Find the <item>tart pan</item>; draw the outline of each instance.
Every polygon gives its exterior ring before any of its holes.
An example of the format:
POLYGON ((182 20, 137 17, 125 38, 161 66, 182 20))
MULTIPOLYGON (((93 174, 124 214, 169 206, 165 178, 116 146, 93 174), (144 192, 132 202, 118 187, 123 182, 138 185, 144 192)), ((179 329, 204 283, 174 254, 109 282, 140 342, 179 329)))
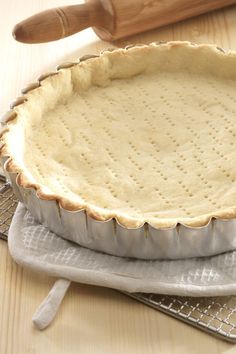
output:
MULTIPOLYGON (((22 187, 18 182, 17 174, 7 170, 8 156, 3 156, 2 160, 6 174, 12 185, 14 191, 19 200, 25 204, 37 221, 62 237, 75 242, 84 247, 114 255, 124 257, 131 257, 143 259, 175 259, 208 256, 217 254, 231 250, 236 249, 236 219, 232 219, 228 220, 212 218, 207 225, 199 227, 191 227, 180 224, 175 225, 174 227, 162 229, 155 228, 146 223, 137 228, 127 228, 121 225, 116 219, 112 219, 105 221, 99 221, 89 216, 85 210, 73 211, 64 210, 57 201, 51 200, 43 200, 38 197, 35 189, 22 187)), ((66 63, 58 67, 57 72, 44 75, 39 78, 38 82, 31 85, 23 90, 23 95, 39 86, 41 81, 52 75, 56 75, 58 71, 79 64, 77 63, 66 63)), ((14 118, 14 111, 9 111, 2 120, 6 122, 14 118)), ((13 103, 12 108, 24 102, 26 97, 22 96, 13 103)), ((91 58, 89 55, 79 59, 82 61, 91 58)), ((217 47, 218 50, 223 51, 222 49, 217 47)), ((130 46, 125 49, 129 50, 130 46)))
POLYGON ((156 229, 146 223, 142 227, 135 229, 128 229, 123 227, 114 219, 102 222, 94 219, 87 215, 84 210, 74 212, 68 211, 60 207, 56 201, 47 201, 38 198, 34 189, 27 189, 23 188, 17 184, 17 175, 13 173, 6 173, 11 183, 14 191, 19 200, 29 209, 35 219, 55 233, 84 247, 118 256, 145 259, 176 259, 214 255, 231 250, 236 249, 236 220, 227 220, 213 219, 205 226, 197 228, 193 228, 182 225, 167 229, 156 229))

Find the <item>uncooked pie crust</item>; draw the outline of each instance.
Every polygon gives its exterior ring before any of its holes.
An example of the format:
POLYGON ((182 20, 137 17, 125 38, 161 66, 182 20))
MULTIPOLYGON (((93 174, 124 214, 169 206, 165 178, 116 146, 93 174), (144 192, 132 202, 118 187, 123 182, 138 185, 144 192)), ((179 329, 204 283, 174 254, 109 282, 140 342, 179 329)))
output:
POLYGON ((154 44, 105 52, 98 57, 86 60, 70 68, 62 69, 56 74, 41 81, 41 85, 25 95, 25 102, 15 107, 3 133, 1 155, 10 157, 5 167, 10 172, 18 172, 17 182, 23 187, 36 189, 39 198, 58 201, 63 208, 72 211, 85 209, 89 215, 100 221, 115 218, 122 225, 128 228, 137 228, 146 222, 157 228, 173 227, 178 223, 193 227, 205 226, 213 217, 227 219, 236 218, 236 54, 232 52, 226 54, 215 46, 205 45, 194 45, 188 42, 170 42, 162 44, 154 44))

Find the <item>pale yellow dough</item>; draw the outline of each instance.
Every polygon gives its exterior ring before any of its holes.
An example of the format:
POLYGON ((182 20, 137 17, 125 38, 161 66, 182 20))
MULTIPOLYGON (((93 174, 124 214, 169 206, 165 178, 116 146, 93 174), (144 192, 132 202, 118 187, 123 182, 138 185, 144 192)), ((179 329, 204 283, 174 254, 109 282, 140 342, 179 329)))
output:
POLYGON ((37 189, 40 197, 59 200, 64 208, 71 210, 87 209, 88 213, 99 220, 105 220, 114 217, 125 227, 137 227, 147 222, 156 227, 170 227, 180 223, 192 226, 201 226, 207 223, 211 217, 232 218, 236 216, 236 59, 235 53, 225 54, 213 46, 199 46, 177 42, 116 51, 111 53, 105 52, 100 58, 90 59, 70 69, 61 70, 59 74, 43 81, 41 87, 28 93, 28 101, 15 108, 18 117, 8 123, 9 129, 3 136, 5 144, 1 155, 9 154, 12 159, 9 163, 8 170, 21 172, 20 183, 24 186, 30 185, 37 189))

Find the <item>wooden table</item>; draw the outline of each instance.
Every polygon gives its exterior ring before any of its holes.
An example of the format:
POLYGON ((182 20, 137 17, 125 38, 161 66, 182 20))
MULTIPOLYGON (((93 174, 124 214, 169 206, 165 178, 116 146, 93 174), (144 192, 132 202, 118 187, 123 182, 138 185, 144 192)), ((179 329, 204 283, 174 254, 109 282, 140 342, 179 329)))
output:
MULTIPOLYGON (((31 318, 36 308, 47 294, 55 279, 47 276, 36 274, 15 264, 9 255, 6 242, 0 240, 0 353, 4 354, 77 353, 85 354, 90 353, 114 354, 118 353, 153 354, 228 353, 236 353, 236 347, 221 341, 167 316, 151 309, 124 296, 113 290, 84 285, 73 284, 66 297, 53 324, 45 332, 36 331, 31 322, 31 318)), ((29 46, 15 42, 11 36, 11 30, 15 23, 32 14, 48 7, 75 3, 79 1, 63 0, 11 0, 0 2, 0 21, 1 25, 0 38, 0 115, 8 110, 9 103, 20 93, 20 89, 33 81, 39 74, 50 71, 59 63, 74 59, 86 53, 98 53, 101 49, 111 45, 98 39, 90 29, 72 37, 53 43, 29 46)), ((158 40, 189 40, 193 42, 214 42, 225 48, 236 49, 236 6, 206 15, 158 30, 136 36, 128 40, 116 42, 117 47, 132 43, 146 43, 158 40)))

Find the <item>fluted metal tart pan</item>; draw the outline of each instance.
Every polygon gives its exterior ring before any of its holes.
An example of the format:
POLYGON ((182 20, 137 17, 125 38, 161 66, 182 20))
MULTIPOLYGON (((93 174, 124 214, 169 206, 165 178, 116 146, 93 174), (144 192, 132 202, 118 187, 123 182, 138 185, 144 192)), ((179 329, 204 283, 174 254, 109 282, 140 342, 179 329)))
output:
MULTIPOLYGON (((117 256, 128 257, 132 257, 144 259, 178 259, 183 258, 209 256, 232 250, 236 248, 236 219, 227 220, 212 218, 207 225, 200 227, 191 227, 180 224, 178 224, 171 228, 161 229, 157 229, 146 223, 137 228, 127 228, 119 224, 116 219, 112 219, 105 221, 99 221, 87 215, 86 210, 73 211, 69 211, 62 208, 56 200, 44 200, 39 198, 35 189, 22 187, 18 182, 18 178, 17 173, 9 172, 7 166, 8 156, 4 156, 2 159, 6 174, 12 185, 14 191, 19 200, 23 202, 37 220, 54 232, 63 237, 73 241, 85 247, 117 256)), ((58 66, 56 72, 43 75, 39 78, 37 82, 30 85, 22 91, 23 95, 32 90, 40 86, 41 82, 49 76, 56 75, 62 69, 69 68, 77 64, 94 56, 87 55, 82 57, 78 62, 66 63, 58 66)), ((3 124, 7 122, 15 117, 15 112, 11 109, 3 118, 3 124)), ((12 109, 25 101, 26 97, 21 95, 11 106, 12 109)), ((218 50, 223 51, 222 49, 217 47, 218 50)), ((129 50, 130 46, 125 49, 129 50)))

